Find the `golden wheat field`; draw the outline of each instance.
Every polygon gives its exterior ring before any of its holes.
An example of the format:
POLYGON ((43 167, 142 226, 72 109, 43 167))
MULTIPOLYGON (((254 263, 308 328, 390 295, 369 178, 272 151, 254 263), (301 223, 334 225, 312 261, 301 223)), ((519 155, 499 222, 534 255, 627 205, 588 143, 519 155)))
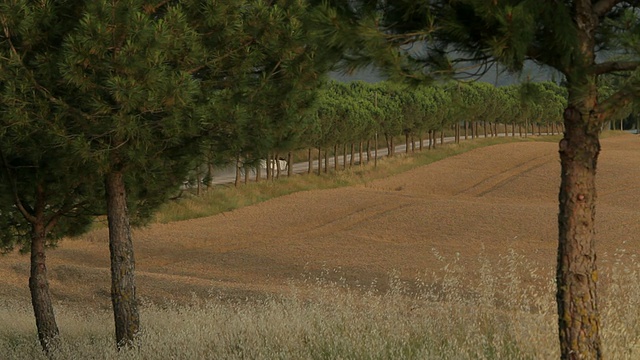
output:
MULTIPOLYGON (((407 323, 400 328, 385 328, 385 321, 399 315, 432 320, 433 343, 426 341, 419 346, 400 347, 400 353, 371 350, 380 356, 365 356, 367 345, 376 350, 376 341, 356 338, 364 352, 325 352, 322 346, 301 353, 263 354, 255 349, 293 349, 292 345, 264 341, 250 351, 229 345, 224 358, 429 358, 544 358, 556 356, 553 289, 557 231, 557 196, 560 166, 555 142, 515 142, 480 148, 393 176, 358 186, 296 193, 214 216, 165 224, 154 224, 134 232, 138 294, 143 305, 143 320, 151 330, 166 311, 194 322, 223 318, 215 306, 254 304, 243 316, 254 314, 248 328, 261 328, 267 323, 287 322, 285 314, 336 301, 350 305, 327 312, 347 333, 372 331, 369 327, 350 329, 344 325, 364 316, 382 327, 374 333, 417 342, 429 331, 407 323), (464 341, 466 332, 491 335, 473 343, 478 353, 456 346, 464 341), (208 299, 216 303, 203 306, 193 315, 188 310, 208 299), (452 332, 446 340, 438 340, 436 333, 452 332), (502 340, 487 353, 485 344, 502 340), (432 354, 423 349, 446 349, 432 354), (505 330, 493 329, 509 323, 505 330)), ((622 135, 603 139, 598 171, 597 240, 602 290, 610 297, 603 301, 605 343, 614 359, 640 357, 636 344, 640 336, 640 326, 626 323, 638 320, 640 296, 636 259, 640 249, 640 136, 622 135)), ((50 282, 56 306, 78 317, 77 312, 90 311, 91 323, 109 336, 109 259, 106 229, 99 229, 76 239, 64 239, 58 248, 48 252, 50 282)), ((0 258, 0 300, 29 319, 28 256, 10 254, 0 258)), ((188 358, 178 345, 166 351, 170 358, 188 358)), ((291 333, 321 334, 300 324, 291 333)), ((10 333, 12 316, 5 311, 0 317, 10 333)), ((220 326, 232 326, 239 320, 227 318, 220 326)), ((15 326, 16 331, 29 331, 29 324, 15 326)), ((196 358, 213 356, 206 349, 196 358)))

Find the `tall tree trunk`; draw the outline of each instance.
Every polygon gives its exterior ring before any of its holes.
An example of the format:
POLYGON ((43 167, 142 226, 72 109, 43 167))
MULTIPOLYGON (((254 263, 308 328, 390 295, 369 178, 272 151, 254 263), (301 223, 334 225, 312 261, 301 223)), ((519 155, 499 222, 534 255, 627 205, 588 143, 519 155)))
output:
POLYGON ((291 177, 293 174, 293 166, 292 157, 292 153, 290 150, 287 155, 287 173, 288 177, 291 177))
POLYGON ((346 170, 347 166, 347 147, 346 143, 344 144, 343 145, 343 170, 346 170))
POLYGON ((312 154, 312 150, 310 147, 308 150, 308 174, 311 174, 313 170, 313 163, 312 154))
POLYGON ((464 139, 467 140, 468 140, 468 122, 466 119, 464 122, 464 139))
POLYGON ((444 144, 444 128, 443 128, 440 133, 440 144, 444 144))
POLYGON ((350 157, 349 166, 350 168, 354 166, 355 158, 355 147, 354 143, 351 143, 350 146, 350 157))
POLYGON ((236 188, 240 184, 241 178, 241 173, 240 169, 241 169, 240 159, 239 154, 236 159, 235 168, 235 178, 234 185, 236 188))
POLYGON ((363 158, 363 141, 360 141, 358 147, 358 157, 359 155, 358 162, 359 166, 363 166, 364 163, 363 158))
POLYGON ((428 149, 430 150, 434 148, 435 148, 435 130, 429 130, 429 144, 428 149))
POLYGON ((483 121, 483 132, 484 138, 487 138, 487 122, 485 121, 483 121))
POLYGON ((562 359, 599 359, 603 356, 599 332, 600 325, 597 296, 597 273, 594 234, 595 209, 596 197, 595 180, 597 160, 600 151, 599 136, 599 126, 595 126, 598 122, 590 118, 590 111, 595 103, 595 95, 581 112, 573 107, 568 107, 564 114, 566 133, 559 146, 562 170, 559 200, 559 235, 557 265, 557 299, 560 343, 562 359))
POLYGON ((207 165, 207 173, 206 177, 208 181, 207 182, 207 187, 209 187, 213 186, 213 180, 214 172, 213 165, 210 161, 207 165))
POLYGON ((366 159, 367 165, 370 161, 371 157, 371 141, 369 138, 366 143, 366 149, 367 161, 366 159))
POLYGON ((126 188, 122 171, 111 171, 106 177, 107 214, 109 233, 109 242, 112 280, 111 295, 114 315, 117 347, 122 348, 135 345, 135 339, 139 331, 140 321, 137 304, 135 280, 134 274, 135 266, 134 255, 127 203, 126 188))
POLYGON ((333 151, 334 157, 334 171, 336 172, 338 171, 339 161, 338 148, 338 144, 334 144, 334 153, 333 151))
POLYGON ((512 137, 515 137, 516 128, 516 124, 514 123, 512 123, 512 137))
POLYGON ((56 322, 47 275, 45 248, 46 234, 46 228, 43 217, 36 215, 35 221, 32 225, 31 240, 30 271, 29 286, 39 340, 44 352, 50 355, 54 352, 58 344, 59 329, 56 322))
POLYGON ((321 175, 322 169, 322 151, 320 147, 318 147, 318 157, 317 155, 318 163, 318 167, 317 174, 318 176, 321 175))
POLYGON ((378 156, 378 149, 379 145, 378 140, 378 136, 377 131, 375 135, 374 154, 374 168, 377 168, 378 156))
POLYGON ((328 148, 324 153, 324 172, 327 173, 328 173, 329 163, 329 153, 328 148))
POLYGON ((409 134, 407 131, 405 134, 405 153, 409 154, 410 145, 410 141, 409 134))

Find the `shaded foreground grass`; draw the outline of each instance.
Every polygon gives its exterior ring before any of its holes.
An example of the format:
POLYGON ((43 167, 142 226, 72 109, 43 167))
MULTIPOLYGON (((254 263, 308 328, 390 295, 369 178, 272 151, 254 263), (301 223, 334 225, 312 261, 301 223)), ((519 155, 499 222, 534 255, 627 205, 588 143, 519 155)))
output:
POLYGON ((417 167, 425 165, 481 147, 514 142, 531 141, 549 141, 556 142, 560 140, 559 136, 528 137, 526 138, 498 137, 466 141, 459 144, 450 144, 440 145, 435 149, 407 154, 401 153, 391 158, 387 157, 378 160, 378 166, 374 168, 373 161, 362 166, 356 165, 348 169, 335 172, 323 173, 319 176, 303 174, 289 178, 285 176, 273 181, 250 182, 236 188, 232 184, 215 186, 199 196, 186 193, 182 198, 168 203, 161 207, 156 216, 155 221, 165 223, 209 216, 265 201, 277 197, 301 191, 325 189, 362 184, 378 179, 389 177, 417 167))
MULTIPOLYGON (((386 292, 378 292, 374 286, 355 288, 320 277, 290 285, 290 293, 258 300, 224 301, 213 295, 206 299, 194 298, 190 304, 147 304, 142 307, 143 327, 139 347, 118 353, 113 344, 111 312, 57 307, 62 344, 54 358, 60 359, 552 359, 558 357, 554 291, 550 270, 527 262, 523 256, 512 251, 502 256, 498 263, 491 264, 480 255, 475 269, 463 269, 455 259, 436 259, 445 264, 439 274, 428 274, 411 284, 401 281, 397 274, 389 274, 391 286, 386 292), (478 280, 469 283, 468 274, 476 274, 478 280)), ((640 355, 638 340, 640 333, 640 267, 621 253, 603 260, 611 270, 603 281, 603 337, 606 354, 610 359, 637 359, 640 355)), ((5 303, 0 310, 0 353, 6 359, 45 359, 35 336, 35 327, 30 309, 13 303, 5 303)))

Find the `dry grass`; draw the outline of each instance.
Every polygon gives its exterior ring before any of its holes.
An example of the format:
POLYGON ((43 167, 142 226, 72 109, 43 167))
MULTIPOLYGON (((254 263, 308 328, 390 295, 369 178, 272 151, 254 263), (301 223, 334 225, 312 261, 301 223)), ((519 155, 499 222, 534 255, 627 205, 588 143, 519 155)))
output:
MULTIPOLYGON (((331 184, 332 189, 304 191, 263 201, 261 191, 244 187, 260 203, 197 219, 153 225, 134 231, 138 292, 142 302, 143 330, 140 349, 119 354, 114 351, 109 295, 109 260, 106 229, 99 229, 82 237, 61 242, 59 248, 48 253, 49 274, 63 342, 59 359, 190 359, 194 358, 301 359, 550 359, 558 357, 553 283, 557 232, 556 218, 559 171, 556 145, 529 140, 480 148, 418 167, 419 157, 398 157, 386 171, 387 160, 374 171, 365 167, 326 177, 300 176, 287 181, 319 181, 299 187, 302 191, 331 184), (405 166, 412 169, 392 176, 394 170, 405 166)), ((640 224, 637 220, 637 205, 640 201, 640 137, 630 135, 605 138, 599 165, 597 237, 605 354, 612 359, 637 359, 640 334, 640 273, 636 259, 640 254, 640 224)), ((10 253, 0 261, 0 356, 1 359, 41 359, 27 291, 28 257, 10 253)), ((282 182, 265 184, 275 197, 282 182)))
MULTIPOLYGON (((328 275, 290 284, 286 294, 242 301, 228 301, 212 295, 206 298, 195 297, 187 303, 147 304, 142 308, 143 329, 139 348, 118 353, 114 348, 110 311, 58 307, 58 318, 62 333, 62 345, 54 359, 360 359, 558 359, 557 337, 553 283, 549 282, 549 274, 512 250, 493 265, 480 255, 475 269, 466 269, 454 259, 444 259, 434 252, 436 260, 446 264, 437 272, 408 284, 396 273, 389 274, 389 289, 381 293, 375 285, 354 288, 342 281, 327 281, 328 275), (480 282, 470 284, 467 273, 479 273, 480 282)), ((640 354, 640 288, 638 263, 624 260, 624 251, 612 256, 612 272, 603 282, 603 338, 607 357, 614 359, 637 359, 640 354)), ((5 303, 0 312, 0 322, 11 325, 0 328, 0 353, 7 359, 45 359, 34 336, 35 331, 30 309, 15 303, 5 303)))

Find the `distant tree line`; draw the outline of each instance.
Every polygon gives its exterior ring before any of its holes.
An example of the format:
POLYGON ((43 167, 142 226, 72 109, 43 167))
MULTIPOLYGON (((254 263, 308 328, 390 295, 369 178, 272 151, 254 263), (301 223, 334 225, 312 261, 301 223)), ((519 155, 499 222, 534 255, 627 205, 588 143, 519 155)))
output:
MULTIPOLYGON (((246 147, 238 143, 237 154, 228 153, 227 158, 218 158, 218 163, 198 167, 209 170, 214 166, 229 164, 239 161, 238 168, 245 168, 235 176, 237 184, 244 172, 246 182, 249 176, 249 169, 254 169, 257 181, 262 177, 259 159, 275 159, 287 156, 289 160, 292 152, 308 149, 309 172, 314 171, 313 160, 318 159, 318 173, 328 171, 330 155, 335 157, 334 169, 343 168, 353 164, 354 159, 371 159, 371 152, 382 146, 387 148, 389 156, 394 156, 397 139, 403 138, 407 151, 415 151, 416 142, 421 150, 424 143, 430 148, 435 146, 439 138, 442 144, 445 132, 455 137, 455 141, 481 136, 496 136, 501 133, 513 136, 526 136, 530 134, 556 134, 562 132, 562 113, 566 105, 566 90, 553 82, 524 83, 498 87, 482 82, 450 82, 421 86, 407 86, 388 81, 375 83, 326 81, 318 88, 313 102, 288 130, 270 129, 268 123, 256 133, 236 134, 236 138, 246 139, 246 147), (259 142, 273 145, 262 147, 262 152, 257 152, 254 145, 259 142), (339 155, 345 163, 339 164, 339 155)), ((267 179, 278 176, 281 169, 266 167, 267 179)), ((199 181, 204 178, 200 176, 195 181, 199 181)), ((292 175, 290 166, 287 171, 292 175)))

